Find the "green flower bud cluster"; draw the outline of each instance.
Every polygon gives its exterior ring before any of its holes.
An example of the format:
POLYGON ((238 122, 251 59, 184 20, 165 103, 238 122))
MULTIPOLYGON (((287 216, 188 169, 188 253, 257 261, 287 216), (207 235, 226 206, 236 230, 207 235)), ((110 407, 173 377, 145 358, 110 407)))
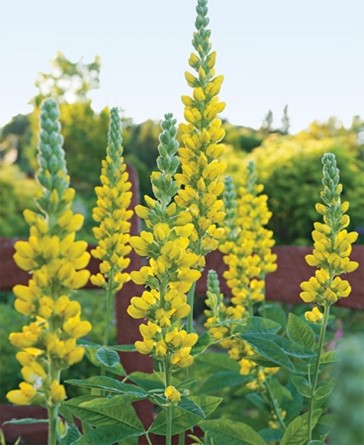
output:
POLYGON ((177 130, 175 126, 176 122, 171 113, 165 114, 165 119, 161 124, 162 133, 160 135, 159 139, 160 143, 158 147, 159 155, 156 162, 160 171, 153 174, 151 179, 153 192, 155 196, 161 203, 163 208, 168 205, 177 192, 179 188, 178 184, 173 178, 180 164, 179 158, 176 155, 179 145, 175 138, 177 130))
POLYGON ((61 201, 62 196, 69 186, 69 177, 67 174, 64 151, 62 147, 63 142, 63 138, 60 133, 59 112, 57 104, 54 100, 48 99, 42 105, 40 119, 40 136, 38 158, 39 169, 36 176, 38 181, 44 188, 42 197, 38 199, 38 205, 44 213, 57 213, 63 210, 68 201, 61 201))
POLYGON ((224 223, 225 231, 226 241, 231 242, 235 242, 237 239, 239 230, 235 222, 237 209, 236 196, 235 188, 233 180, 231 176, 225 176, 225 185, 223 194, 223 198, 224 206, 226 214, 224 223))

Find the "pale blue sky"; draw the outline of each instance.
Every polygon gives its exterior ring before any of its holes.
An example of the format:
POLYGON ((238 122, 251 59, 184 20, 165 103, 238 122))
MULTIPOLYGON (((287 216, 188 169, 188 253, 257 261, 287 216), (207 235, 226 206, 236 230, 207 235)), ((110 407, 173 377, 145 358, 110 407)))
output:
MULTIPOLYGON (((179 96, 189 92, 183 74, 188 67, 187 60, 192 47, 191 42, 195 16, 196 0, 0 0, 0 127, 14 115, 31 111, 28 101, 35 93, 34 81, 38 71, 49 71, 49 63, 59 49, 74 62, 82 57, 88 63, 97 53, 102 58, 101 88, 91 94, 96 111, 107 105, 123 107, 126 115, 138 123, 148 118, 159 119, 167 112, 172 112, 181 120, 183 108, 179 96)), ((293 132, 302 129, 315 119, 325 120, 331 115, 335 115, 347 125, 355 114, 364 114, 364 0, 209 0, 209 11, 213 48, 218 51, 217 72, 226 75, 220 98, 228 103, 223 115, 233 123, 258 127, 269 108, 273 110, 275 120, 274 125, 279 126, 284 105, 288 103, 293 132)))

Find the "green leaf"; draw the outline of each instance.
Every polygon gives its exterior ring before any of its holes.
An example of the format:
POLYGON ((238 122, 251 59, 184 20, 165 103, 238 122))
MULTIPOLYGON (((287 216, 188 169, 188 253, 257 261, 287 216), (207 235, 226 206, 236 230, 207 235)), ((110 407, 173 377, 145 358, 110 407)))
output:
POLYGON ((134 345, 135 344, 130 344, 132 345, 117 345, 109 346, 112 350, 124 352, 133 352, 137 351, 134 345))
POLYGON ((268 318, 253 316, 247 318, 245 323, 243 326, 239 326, 236 331, 242 334, 269 333, 275 333, 279 331, 281 327, 280 324, 268 318))
POLYGON ((334 351, 329 351, 322 353, 320 363, 322 365, 327 365, 337 363, 339 360, 337 351, 336 351, 332 350, 334 351))
POLYGON ((206 332, 201 336, 200 336, 197 342, 193 347, 191 351, 191 355, 195 356, 203 353, 207 350, 209 346, 216 343, 216 339, 213 337, 207 332, 206 332))
POLYGON ((317 355, 316 353, 309 349, 294 341, 285 338, 280 336, 274 336, 273 338, 271 337, 272 341, 273 341, 279 346, 289 355, 298 358, 311 358, 317 355))
POLYGON ((100 347, 96 352, 96 357, 104 366, 109 367, 113 367, 120 363, 120 359, 118 353, 113 350, 109 348, 105 347, 100 347))
POLYGON ((70 426, 65 436, 60 440, 59 445, 73 445, 74 443, 81 435, 76 425, 75 426, 74 424, 70 426))
POLYGON ((332 392, 335 386, 335 382, 325 381, 319 384, 314 394, 314 398, 315 400, 319 400, 328 397, 332 392))
MULTIPOLYGON (((200 408, 197 412, 194 407, 192 412, 182 408, 179 403, 173 410, 172 427, 172 434, 179 434, 191 428, 196 425, 214 411, 223 399, 218 397, 208 396, 193 396, 188 399, 200 408)), ((166 435, 166 411, 162 410, 157 416, 151 426, 149 431, 159 435, 166 435)))
POLYGON ((277 443, 281 439, 283 435, 283 430, 279 429, 266 428, 259 431, 259 435, 267 442, 270 443, 272 442, 277 443))
POLYGON ((308 445, 325 445, 325 442, 324 442, 320 440, 313 440, 309 442, 308 445))
POLYGON ((206 353, 197 357, 196 358, 196 362, 203 365, 214 371, 218 369, 233 371, 239 373, 240 368, 238 362, 229 358, 225 353, 206 353))
POLYGON ((113 424, 111 425, 107 425, 99 426, 95 429, 90 430, 76 441, 73 445, 112 445, 121 440, 128 438, 142 435, 145 431, 137 431, 133 428, 124 424, 113 424))
MULTIPOLYGON (((106 365, 102 361, 101 362, 97 356, 97 352, 98 352, 100 348, 90 347, 91 346, 87 346, 85 347, 86 355, 91 363, 98 367, 100 367, 105 366, 106 370, 111 373, 121 376, 125 376, 127 375, 125 370, 121 364, 118 358, 118 363, 112 366, 111 367, 106 365)), ((117 354, 116 352, 111 350, 113 354, 114 353, 117 354)))
POLYGON ((110 392, 128 394, 133 394, 141 398, 147 397, 147 392, 143 389, 135 385, 131 384, 124 383, 110 377, 104 376, 96 376, 86 379, 82 380, 78 379, 74 379, 66 380, 65 382, 74 386, 89 388, 98 388, 110 392))
POLYGON ((19 419, 13 418, 15 419, 11 419, 2 423, 4 425, 8 424, 19 425, 25 425, 39 423, 47 423, 48 425, 48 419, 44 419, 28 418, 19 419))
POLYGON ((301 395, 307 398, 310 398, 312 393, 312 389, 307 379, 303 377, 299 376, 292 376, 291 380, 293 384, 298 391, 301 395))
MULTIPOLYGON (((147 391, 152 391, 157 390, 164 391, 165 387, 162 374, 157 372, 149 373, 145 373, 137 371, 129 375, 128 378, 142 388, 147 391)), ((176 387, 179 382, 176 378, 172 378, 170 383, 176 387)))
POLYGON ((252 428, 248 425, 240 422, 235 422, 228 419, 215 419, 213 420, 208 420, 202 421, 199 425, 205 433, 208 433, 209 437, 213 439, 215 444, 234 445, 267 445, 261 436, 252 428))
POLYGON ((288 319, 287 330, 288 337, 293 341, 294 341, 309 349, 313 350, 315 343, 315 336, 314 332, 310 326, 303 320, 298 317, 292 313, 289 313, 288 319))
POLYGON ((140 399, 139 397, 129 394, 122 396, 118 395, 111 398, 84 396, 68 400, 65 404, 72 413, 81 420, 90 424, 98 426, 114 424, 121 424, 135 431, 136 434, 145 431, 131 403, 140 399))
POLYGON ((270 340, 268 335, 264 336, 261 334, 243 334, 242 338, 246 341, 260 354, 264 357, 271 361, 292 371, 294 371, 295 367, 288 357, 286 352, 272 341, 270 340))
POLYGON ((248 378, 239 374, 235 371, 231 371, 221 370, 214 373, 208 376, 206 380, 202 382, 201 387, 200 385, 198 391, 202 393, 215 393, 220 390, 227 387, 231 388, 235 386, 241 385, 247 382, 248 378))
POLYGON ((279 323, 282 328, 285 328, 287 321, 287 317, 286 313, 279 304, 268 304, 266 303, 258 309, 261 316, 267 318, 276 322, 279 323))
MULTIPOLYGON (((309 412, 295 418, 288 426, 285 432, 279 445, 302 445, 306 444, 307 440, 308 432, 308 416, 309 412)), ((312 426, 312 430, 317 423, 322 411, 320 410, 313 410, 312 426)))

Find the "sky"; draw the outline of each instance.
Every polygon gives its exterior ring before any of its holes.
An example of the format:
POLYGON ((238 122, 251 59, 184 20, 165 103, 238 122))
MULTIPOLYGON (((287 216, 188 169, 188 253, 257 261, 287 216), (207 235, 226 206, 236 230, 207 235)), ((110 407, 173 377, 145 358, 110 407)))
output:
MULTIPOLYGON (((194 27, 196 0, 0 0, 0 128, 15 115, 32 111, 28 102, 36 93, 34 82, 39 71, 50 72, 50 63, 59 49, 72 61, 82 59, 87 63, 99 54, 102 64, 99 89, 90 94, 94 108, 97 112, 106 106, 119 106, 136 124, 150 118, 159 121, 166 112, 173 112, 178 120, 182 119, 184 109, 179 96, 191 93, 183 76, 188 67, 187 61, 192 48, 191 40, 194 27)), ((216 72, 226 77, 219 97, 227 104, 222 116, 234 124, 258 128, 269 109, 273 111, 274 127, 280 127, 283 108, 287 103, 293 132, 306 128, 312 120, 326 121, 329 116, 337 116, 345 125, 349 125, 354 114, 364 116, 364 0, 208 0, 212 46, 217 52, 216 72)))

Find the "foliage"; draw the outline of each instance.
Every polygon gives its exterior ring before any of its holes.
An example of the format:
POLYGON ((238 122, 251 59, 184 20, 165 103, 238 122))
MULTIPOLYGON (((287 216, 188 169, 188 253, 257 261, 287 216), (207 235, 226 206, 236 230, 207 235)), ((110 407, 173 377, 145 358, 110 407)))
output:
POLYGON ((7 237, 17 237, 26 236, 28 232, 28 227, 22 216, 23 211, 27 208, 35 209, 35 205, 34 198, 39 190, 38 184, 32 179, 27 178, 23 172, 15 165, 0 167, 0 200, 1 204, 0 209, 0 236, 7 237))
POLYGON ((229 169, 234 178, 239 176, 239 164, 246 163, 252 159, 256 162, 258 178, 262 183, 269 198, 269 205, 273 215, 269 227, 275 234, 278 244, 292 244, 307 245, 315 216, 314 205, 319 196, 320 186, 320 172, 316 167, 320 161, 321 156, 328 151, 334 153, 341 168, 341 176, 344 187, 344 198, 350 201, 351 228, 362 234, 364 230, 364 224, 362 212, 364 204, 364 177, 361 173, 364 167, 362 161, 359 157, 360 149, 354 131, 341 129, 342 136, 337 134, 331 137, 327 137, 322 128, 322 136, 318 139, 317 134, 318 130, 311 130, 292 136, 282 136, 274 134, 265 139, 262 145, 254 150, 250 156, 234 159, 235 152, 228 155, 229 169))

